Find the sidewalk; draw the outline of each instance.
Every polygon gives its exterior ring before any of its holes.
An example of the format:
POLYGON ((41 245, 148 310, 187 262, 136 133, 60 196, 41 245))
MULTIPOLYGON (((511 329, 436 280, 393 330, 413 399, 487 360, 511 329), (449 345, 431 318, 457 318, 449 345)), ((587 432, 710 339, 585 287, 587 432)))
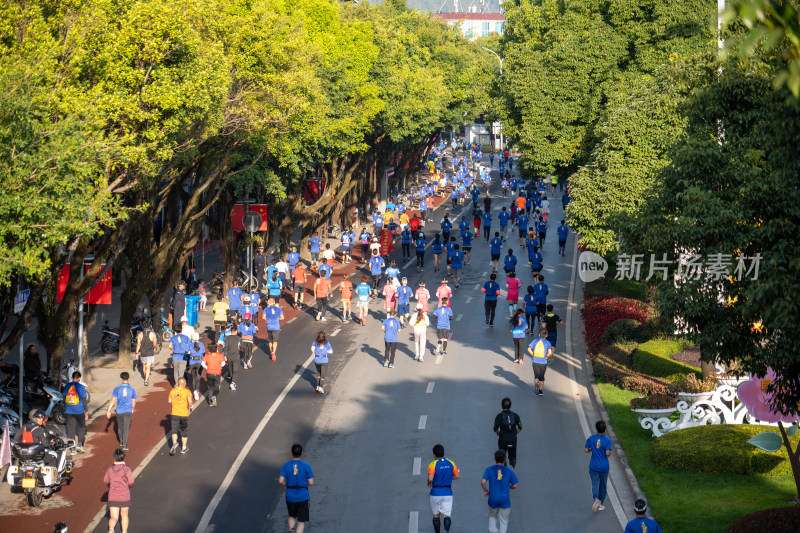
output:
MULTIPOLYGON (((112 461, 112 451, 118 447, 115 416, 107 420, 105 413, 113 390, 120 382, 119 373, 127 370, 131 375, 130 383, 136 390, 138 397, 131 427, 126 463, 135 471, 167 433, 170 427, 167 393, 171 387, 172 370, 168 366, 171 351, 169 343, 164 343, 154 365, 150 386, 144 387, 141 372, 104 366, 116 363, 117 353, 103 354, 100 349, 101 325, 106 319, 113 328, 118 323, 119 309, 117 305, 98 307, 96 325, 88 330, 89 355, 92 398, 85 445, 86 453, 75 455, 74 480, 44 502, 39 509, 28 508, 23 494, 12 494, 8 489, 0 490, 0 531, 29 531, 31 517, 35 516, 49 527, 56 522, 63 521, 74 531, 83 531, 93 520, 105 501, 107 489, 102 482, 104 473, 112 461)), ((328 309, 337 307, 340 298, 335 292, 344 276, 351 276, 361 269, 366 269, 366 263, 360 263, 360 246, 355 245, 352 262, 343 265, 338 258, 334 264, 332 275, 334 297, 328 309)), ((212 243, 207 243, 205 257, 195 254, 195 265, 198 279, 210 280, 212 272, 223 270, 218 252, 211 250, 212 243)), ((199 311, 197 331, 206 345, 215 337, 211 309, 217 300, 215 295, 209 293, 206 311, 199 311)), ((280 303, 287 323, 308 310, 295 310, 291 305, 293 297, 287 289, 280 303)), ((258 347, 266 351, 266 329, 261 318, 256 336, 258 347)), ((77 357, 77 340, 73 340, 64 351, 64 358, 77 357)), ((313 305, 313 283, 307 283, 305 302, 313 305)), ((24 345, 37 343, 33 340, 37 325, 34 321, 24 345)), ((340 242, 335 239, 323 239, 323 248, 326 241, 335 250, 340 251, 340 242)), ((123 287, 113 287, 112 300, 118 302, 123 287)), ((434 208, 438 209, 448 198, 434 198, 434 208)), ((335 323, 340 315, 336 314, 328 320, 335 323)), ((408 210, 409 215, 419 214, 419 210, 408 210)), ((419 173, 423 178, 428 175, 427 171, 419 173)), ((366 227, 373 230, 371 220, 366 227)), ((281 358, 280 345, 276 356, 281 358)), ((159 453, 168 453, 166 446, 159 453)), ((44 352, 43 347, 38 346, 40 353, 44 352)), ((55 426, 63 432, 63 426, 55 426)), ((311 280, 316 275, 311 271, 311 280)))

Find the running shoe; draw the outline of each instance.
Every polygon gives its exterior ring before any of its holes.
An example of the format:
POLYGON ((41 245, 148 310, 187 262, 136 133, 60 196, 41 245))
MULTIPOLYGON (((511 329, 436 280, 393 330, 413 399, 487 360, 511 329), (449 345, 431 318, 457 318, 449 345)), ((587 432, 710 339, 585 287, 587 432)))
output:
POLYGON ((543 396, 543 391, 540 386, 538 393, 537 392, 538 396, 543 396))
POLYGON ((189 450, 188 446, 181 448, 181 454, 186 454, 189 450))
POLYGON ((174 456, 175 453, 178 448, 179 445, 177 441, 175 442, 174 442, 170 448, 170 453, 169 451, 170 456, 174 456))
POLYGON ((230 384, 230 388, 233 392, 234 391, 236 390, 236 386, 235 382, 231 382, 230 384))
POLYGON ((394 368, 395 366, 394 364, 390 364, 389 363, 388 368, 394 368))
POLYGON ((327 318, 323 317, 322 316, 321 321, 326 321, 326 319, 327 318))
POLYGON ((389 365, 388 361, 386 360, 384 360, 383 365, 384 367, 388 367, 389 365))
POLYGON ((318 386, 318 391, 320 394, 324 394, 324 388, 320 386, 319 388, 318 386))
POLYGON ((272 352, 270 357, 272 361, 276 361, 276 354, 272 352))
MULTIPOLYGON (((194 399, 195 401, 199 400, 199 392, 196 390, 195 389, 193 396, 194 394, 194 399)), ((246 365, 245 363, 245 367, 246 369, 246 365)))
POLYGON ((598 508, 598 511, 604 511, 605 509, 604 505, 601 504, 598 508))
POLYGON ((85 453, 85 450, 83 446, 77 446, 76 449, 77 453, 85 453))
POLYGON ((599 499, 595 499, 592 506, 592 511, 593 513, 598 511, 601 505, 601 503, 599 499))

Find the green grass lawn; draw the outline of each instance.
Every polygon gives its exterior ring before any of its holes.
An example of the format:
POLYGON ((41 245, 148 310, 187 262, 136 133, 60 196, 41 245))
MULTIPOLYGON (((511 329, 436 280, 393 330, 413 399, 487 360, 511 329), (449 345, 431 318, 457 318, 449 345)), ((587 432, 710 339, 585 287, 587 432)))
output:
POLYGON ((599 388, 615 432, 654 514, 664 532, 699 533, 723 533, 744 515, 761 509, 789 505, 796 494, 794 482, 791 476, 746 475, 691 472, 660 467, 651 460, 651 453, 654 440, 649 430, 642 429, 635 414, 630 411, 629 401, 639 395, 609 384, 599 383, 599 388))

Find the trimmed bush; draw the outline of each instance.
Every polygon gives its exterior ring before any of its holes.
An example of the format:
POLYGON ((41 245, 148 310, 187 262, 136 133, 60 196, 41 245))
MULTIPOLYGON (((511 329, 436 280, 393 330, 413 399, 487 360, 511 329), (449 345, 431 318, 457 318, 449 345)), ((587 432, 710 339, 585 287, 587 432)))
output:
POLYGON ((796 506, 765 509, 755 512, 745 516, 729 529, 727 533, 796 533, 800 527, 800 507, 796 506))
POLYGON ((608 284, 611 291, 625 298, 631 298, 642 301, 645 301, 647 296, 647 286, 642 282, 631 280, 619 280, 613 277, 608 284))
POLYGON ((625 390, 636 392, 644 396, 652 394, 667 394, 669 383, 663 380, 651 378, 631 370, 628 366, 630 361, 631 353, 636 346, 635 344, 623 344, 617 343, 603 347, 602 353, 596 355, 593 364, 593 369, 596 380, 614 384, 625 390))
MULTIPOLYGON (((770 426, 721 424, 693 427, 669 432, 655 441, 653 448, 653 461, 657 464, 668 468, 701 472, 709 472, 743 474, 768 474, 774 476, 792 475, 791 468, 785 448, 773 453, 765 452, 747 443, 748 439, 759 433, 770 430, 770 426)), ((791 438, 796 446, 798 436, 791 438)), ((766 528, 761 531, 772 531, 766 528)))
POLYGON ((648 307, 643 303, 637 300, 622 298, 589 298, 584 300, 584 307, 582 311, 582 317, 584 321, 585 329, 584 335, 589 353, 593 356, 599 353, 603 346, 603 336, 608 326, 615 321, 621 319, 633 319, 643 323, 647 321, 650 313, 648 307))
POLYGON ((673 360, 670 356, 683 350, 684 342, 672 340, 654 339, 639 346, 632 354, 632 369, 638 372, 652 376, 670 380, 677 379, 689 373, 695 373, 698 378, 702 375, 700 369, 673 360))
POLYGON ((607 327, 603 335, 603 343, 606 345, 621 341, 630 341, 636 339, 642 323, 634 319, 623 318, 610 323, 607 327))

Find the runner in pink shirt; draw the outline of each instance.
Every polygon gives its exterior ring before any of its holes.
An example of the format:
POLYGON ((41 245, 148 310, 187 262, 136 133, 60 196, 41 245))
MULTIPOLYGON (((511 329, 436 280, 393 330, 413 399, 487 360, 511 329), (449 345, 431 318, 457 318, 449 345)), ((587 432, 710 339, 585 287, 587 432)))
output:
POLYGON ((383 289, 383 294, 385 298, 384 305, 386 311, 396 308, 396 299, 395 297, 396 289, 392 283, 387 282, 383 289))
POLYGON ((448 278, 442 278, 442 283, 437 289, 435 294, 438 299, 438 305, 440 308, 443 304, 443 299, 445 298, 449 299, 446 304, 450 308, 450 300, 453 294, 451 289, 448 285, 448 278))
POLYGON ((420 280, 419 286, 415 293, 415 298, 423 307, 423 312, 428 313, 428 302, 430 298, 430 293, 425 287, 425 282, 420 280))
POLYGON ((513 316, 517 308, 519 296, 519 290, 521 283, 516 277, 515 272, 511 271, 508 275, 508 278, 506 282, 506 286, 508 290, 506 300, 508 300, 510 316, 513 316))

